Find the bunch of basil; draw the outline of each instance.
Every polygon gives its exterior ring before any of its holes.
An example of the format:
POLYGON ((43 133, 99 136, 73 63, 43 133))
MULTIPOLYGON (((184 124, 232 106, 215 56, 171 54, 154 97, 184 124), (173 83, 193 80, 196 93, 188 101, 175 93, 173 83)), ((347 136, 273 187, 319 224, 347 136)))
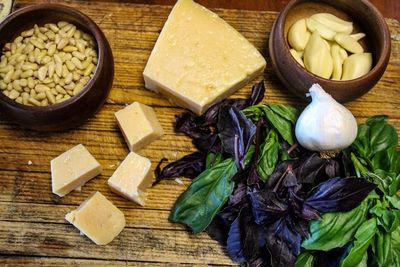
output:
MULTIPOLYGON (((156 170, 157 183, 163 179, 181 176, 195 178, 187 190, 178 198, 170 215, 172 221, 186 224, 196 233, 207 229, 210 236, 227 246, 228 253, 233 260, 253 266, 326 266, 356 266, 361 262, 374 262, 378 265, 385 266, 398 260, 398 256, 388 257, 389 252, 399 248, 398 212, 399 198, 395 195, 398 185, 397 134, 386 140, 381 140, 373 123, 385 124, 384 118, 376 117, 367 122, 368 129, 362 130, 352 148, 331 159, 323 159, 318 154, 305 150, 296 144, 293 132, 298 113, 295 108, 278 104, 256 105, 263 97, 265 88, 262 82, 255 85, 249 99, 227 99, 212 107, 201 117, 187 112, 177 116, 176 130, 190 136, 199 151, 195 152, 167 165, 161 171, 160 164, 156 170), (353 172, 368 179, 350 177, 353 172), (381 188, 386 188, 387 195, 381 194, 381 188), (374 183, 378 184, 377 192, 369 193, 376 188, 374 183)), ((389 128, 384 130, 392 133, 393 128, 389 128)))

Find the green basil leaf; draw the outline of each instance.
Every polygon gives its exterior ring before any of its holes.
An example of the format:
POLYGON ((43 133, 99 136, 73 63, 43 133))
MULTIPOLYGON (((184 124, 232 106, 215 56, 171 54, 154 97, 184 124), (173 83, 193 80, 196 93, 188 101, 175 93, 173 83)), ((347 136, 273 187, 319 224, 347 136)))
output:
POLYGON ((399 226, 396 230, 391 233, 391 243, 392 257, 392 261, 390 265, 391 266, 396 267, 400 266, 400 228, 399 226))
MULTIPOLYGON (((234 186, 232 178, 237 172, 236 165, 233 158, 229 158, 204 171, 196 178, 192 182, 186 191, 182 193, 175 203, 170 215, 169 219, 174 222, 178 222, 186 224, 192 229, 194 233, 198 233, 204 230, 211 222, 215 216, 226 202, 232 193, 234 186)), ((251 145, 245 157, 245 165, 247 165, 251 162, 255 149, 254 145, 251 145)))
POLYGON ((376 116, 368 119, 366 124, 370 126, 370 138, 371 150, 370 157, 374 156, 377 152, 386 150, 388 148, 393 146, 396 147, 398 142, 397 132, 395 128, 391 125, 386 122, 388 116, 384 116, 376 116))
POLYGON ((396 149, 396 146, 391 146, 393 147, 389 147, 385 150, 377 152, 373 157, 371 161, 373 171, 380 169, 384 170, 388 172, 398 173, 399 163, 398 165, 399 158, 398 153, 396 149))
POLYGON ((352 145, 352 147, 356 150, 358 154, 364 158, 366 158, 370 155, 371 151, 370 140, 370 128, 368 125, 364 124, 359 124, 358 127, 357 137, 356 138, 352 145))
POLYGON ((348 254, 344 259, 341 264, 342 267, 351 267, 359 265, 362 261, 376 233, 377 229, 377 223, 375 217, 362 223, 355 234, 355 240, 353 246, 348 254))
POLYGON ((400 183, 400 172, 393 180, 389 186, 389 195, 392 196, 396 194, 399 189, 400 183))
POLYGON ((296 122, 299 115, 299 110, 291 106, 289 106, 281 104, 268 104, 267 106, 275 113, 279 115, 281 117, 289 121, 294 125, 296 122))
POLYGON ((314 262, 314 258, 312 254, 310 252, 306 251, 303 251, 305 252, 301 252, 298 256, 295 265, 295 267, 313 267, 314 262))
POLYGON ((261 146, 259 159, 257 165, 257 171, 260 176, 261 180, 266 181, 268 177, 272 174, 279 159, 279 149, 280 145, 279 144, 277 135, 274 129, 270 129, 264 142, 261 146))
POLYGON ((386 232, 391 232, 395 230, 399 225, 400 221, 400 211, 398 210, 389 210, 378 203, 379 204, 375 205, 371 210, 370 208, 370 213, 375 215, 377 219, 377 223, 384 228, 386 232))
POLYGON ((294 129, 293 125, 290 121, 276 113, 274 111, 268 104, 264 109, 265 114, 268 120, 281 136, 286 141, 291 145, 295 144, 294 143, 294 129))
POLYGON ((400 197, 399 197, 395 194, 392 196, 385 196, 386 198, 393 207, 399 210, 400 210, 400 197))
POLYGON ((233 190, 234 184, 231 178, 236 174, 237 169, 233 158, 230 158, 202 172, 197 178, 195 178, 189 187, 177 200, 170 214, 170 220, 186 224, 192 229, 194 233, 198 233, 204 230, 211 222, 214 217, 226 202, 233 190))
POLYGON ((261 118, 265 117, 264 110, 265 105, 253 105, 255 106, 250 106, 242 110, 243 114, 249 119, 253 121, 254 123, 258 122, 261 118))
POLYGON ((222 153, 213 153, 211 152, 207 154, 206 159, 206 169, 208 169, 218 164, 223 161, 223 157, 222 153))
POLYGON ((383 232, 378 230, 376 235, 375 238, 375 242, 373 250, 375 255, 375 257, 379 266, 387 266, 392 262, 391 251, 391 234, 386 232, 383 232))
POLYGON ((365 221, 368 209, 367 201, 363 201, 360 205, 352 210, 347 212, 327 213, 323 214, 321 220, 315 220, 310 222, 310 236, 302 242, 302 247, 308 250, 319 250, 328 251, 334 248, 342 247, 353 240, 355 232, 361 224, 365 221))

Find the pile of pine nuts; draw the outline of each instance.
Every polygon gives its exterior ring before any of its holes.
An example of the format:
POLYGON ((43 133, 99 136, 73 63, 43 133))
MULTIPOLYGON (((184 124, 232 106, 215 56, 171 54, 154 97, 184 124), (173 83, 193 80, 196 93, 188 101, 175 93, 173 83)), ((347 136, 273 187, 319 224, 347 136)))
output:
POLYGON ((96 44, 92 36, 79 30, 76 26, 68 22, 62 21, 55 23, 48 23, 41 27, 34 25, 34 27, 21 33, 13 42, 5 44, 1 58, 0 65, 0 91, 11 99, 21 104, 33 106, 45 106, 60 103, 79 93, 93 76, 98 62, 98 56, 96 50, 96 44))

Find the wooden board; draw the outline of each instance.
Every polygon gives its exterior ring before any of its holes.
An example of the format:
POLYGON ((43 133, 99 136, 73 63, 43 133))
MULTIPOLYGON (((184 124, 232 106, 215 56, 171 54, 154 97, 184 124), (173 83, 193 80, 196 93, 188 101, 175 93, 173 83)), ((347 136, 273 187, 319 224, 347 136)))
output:
MULTIPOLYGON (((164 157, 174 160, 193 150, 190 139, 173 131, 174 118, 182 109, 174 106, 160 96, 146 90, 143 85, 142 72, 151 50, 172 7, 110 2, 95 3, 90 1, 63 1, 63 3, 79 9, 91 17, 102 28, 112 47, 115 60, 115 75, 114 84, 106 104, 96 116, 80 127, 65 132, 41 133, 24 130, 0 116, 0 265, 19 266, 159 266, 174 266, 179 264, 183 266, 234 265, 223 248, 205 234, 192 235, 183 226, 168 222, 169 211, 176 199, 190 182, 184 179, 185 186, 172 181, 165 181, 148 191, 148 199, 145 207, 141 207, 116 195, 109 190, 106 181, 127 154, 128 150, 114 118, 114 112, 135 100, 154 107, 166 133, 164 137, 139 152, 143 155, 150 158, 154 167, 160 159, 164 157), (113 242, 106 246, 95 245, 64 220, 65 214, 76 207, 97 189, 124 211, 128 225, 113 242), (51 193, 50 160, 78 143, 84 144, 104 168, 103 174, 84 185, 81 192, 72 192, 62 199, 51 193)), ((398 21, 388 19, 388 23, 392 36, 392 53, 390 63, 381 81, 366 95, 347 105, 361 122, 367 117, 378 114, 388 114, 391 121, 400 131, 400 25, 398 21)), ((268 35, 277 13, 216 9, 215 11, 245 36, 269 59, 267 51, 268 35)), ((268 64, 264 77, 267 88, 265 102, 288 103, 300 106, 306 105, 284 89, 268 64)), ((235 97, 245 97, 250 93, 251 83, 237 93, 235 97)), ((20 7, 32 2, 24 0, 17 2, 20 7)), ((46 2, 41 0, 34 3, 46 2)))

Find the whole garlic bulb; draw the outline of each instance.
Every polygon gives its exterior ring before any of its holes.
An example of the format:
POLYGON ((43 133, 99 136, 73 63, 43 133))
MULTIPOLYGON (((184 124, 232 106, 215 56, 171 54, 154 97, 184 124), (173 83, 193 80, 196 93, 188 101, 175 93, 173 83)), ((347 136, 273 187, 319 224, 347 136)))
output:
POLYGON ((309 91, 312 101, 304 110, 298 118, 295 129, 295 134, 297 139, 301 146, 313 151, 322 151, 326 152, 333 151, 339 151, 351 145, 357 135, 357 123, 354 117, 350 111, 327 94, 319 84, 313 84, 309 91))

